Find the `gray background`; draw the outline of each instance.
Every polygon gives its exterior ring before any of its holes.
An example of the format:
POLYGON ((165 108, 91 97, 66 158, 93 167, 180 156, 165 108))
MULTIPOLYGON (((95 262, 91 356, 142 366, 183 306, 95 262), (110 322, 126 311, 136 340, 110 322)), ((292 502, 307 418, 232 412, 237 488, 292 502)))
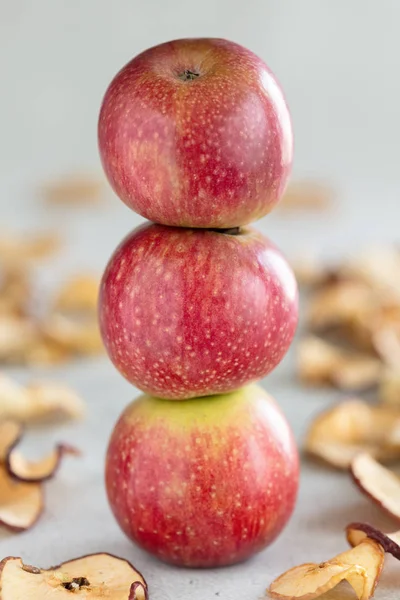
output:
MULTIPOLYGON (((21 230, 57 228, 67 240, 67 251, 39 275, 40 286, 56 286, 69 273, 85 267, 100 271, 121 237, 141 220, 110 194, 107 202, 95 209, 49 210, 39 203, 37 189, 43 181, 72 172, 99 172, 96 142, 96 121, 101 98, 113 74, 138 51, 161 41, 184 36, 214 36, 230 38, 251 48, 268 62, 284 86, 293 115, 296 143, 295 175, 317 177, 331 182, 339 192, 336 208, 330 214, 284 216, 278 212, 257 223, 290 257, 314 251, 331 258, 375 242, 397 241, 399 212, 400 66, 400 3, 395 0, 293 0, 289 1, 235 0, 130 0, 0 0, 0 212, 2 229, 21 230)), ((128 557, 147 575, 154 600, 259 598, 272 577, 295 563, 326 559, 347 547, 341 530, 351 519, 368 519, 394 529, 354 488, 346 475, 328 472, 320 467, 303 464, 299 504, 290 525, 272 547, 245 565, 215 572, 190 572, 163 566, 129 544, 117 527, 107 507, 102 482, 103 457, 108 434, 122 407, 136 394, 104 359, 59 368, 50 375, 70 383, 87 399, 90 414, 85 423, 31 436, 38 452, 45 449, 52 439, 72 441, 84 449, 84 459, 68 461, 56 481, 47 486, 48 509, 34 530, 17 536, 0 533, 0 555, 22 555, 29 563, 46 565, 93 551, 106 550, 128 557)), ((309 416, 336 397, 336 393, 300 390, 293 378, 293 352, 264 383, 283 407, 300 440, 309 416)), ((376 598, 397 598, 400 574, 391 560, 376 598)), ((46 372, 11 371, 21 381, 46 372)))

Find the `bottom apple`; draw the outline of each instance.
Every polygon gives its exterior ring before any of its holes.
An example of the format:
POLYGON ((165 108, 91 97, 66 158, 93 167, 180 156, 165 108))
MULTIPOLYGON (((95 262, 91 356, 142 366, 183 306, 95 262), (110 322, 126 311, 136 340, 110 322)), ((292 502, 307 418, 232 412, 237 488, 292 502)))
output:
POLYGON ((268 545, 278 536, 293 511, 297 494, 299 465, 297 449, 288 423, 273 399, 258 385, 250 385, 229 394, 192 399, 180 402, 164 400, 143 395, 126 408, 113 431, 107 452, 106 471, 106 484, 109 501, 117 521, 128 536, 146 550, 167 562, 188 567, 214 567, 233 564, 244 560, 268 545))

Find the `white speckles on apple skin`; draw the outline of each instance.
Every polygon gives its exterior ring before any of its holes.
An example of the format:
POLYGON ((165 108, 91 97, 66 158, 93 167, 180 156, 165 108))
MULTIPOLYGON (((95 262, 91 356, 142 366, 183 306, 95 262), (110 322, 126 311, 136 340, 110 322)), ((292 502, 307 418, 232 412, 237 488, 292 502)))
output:
POLYGON ((253 385, 227 396, 194 400, 178 404, 142 396, 125 410, 113 432, 107 453, 106 482, 108 497, 116 519, 129 537, 163 560, 179 565, 198 567, 212 567, 232 564, 243 560, 272 542, 289 519, 295 502, 298 483, 298 457, 295 443, 287 423, 276 404, 260 387, 253 385))
POLYGON ((297 289, 295 279, 287 263, 273 244, 253 229, 245 229, 241 234, 234 236, 208 231, 183 229, 147 224, 132 232, 122 243, 112 257, 103 277, 100 302, 100 322, 103 338, 111 359, 128 380, 141 389, 156 396, 177 399, 227 392, 266 375, 280 362, 289 347, 297 325, 297 289))
POLYGON ((241 46, 222 40, 180 40, 152 48, 135 58, 120 71, 107 90, 100 113, 98 132, 100 153, 105 171, 118 196, 129 206, 150 220, 169 225, 192 227, 229 227, 244 225, 261 217, 271 210, 280 199, 291 169, 293 146, 291 120, 283 94, 273 75, 261 59, 241 46), (179 70, 194 62, 201 66, 201 74, 194 82, 186 83, 178 78, 179 70))

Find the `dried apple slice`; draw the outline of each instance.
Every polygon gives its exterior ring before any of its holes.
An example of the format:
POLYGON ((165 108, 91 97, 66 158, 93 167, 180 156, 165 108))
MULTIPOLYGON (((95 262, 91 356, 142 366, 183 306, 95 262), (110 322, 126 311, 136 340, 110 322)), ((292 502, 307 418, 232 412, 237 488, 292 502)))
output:
POLYGON ((5 463, 9 454, 10 450, 15 446, 22 437, 23 429, 22 425, 18 422, 10 419, 7 419, 0 421, 0 464, 5 463))
POLYGON ((44 500, 42 487, 40 483, 27 483, 13 480, 9 475, 4 465, 0 465, 0 524, 12 531, 22 531, 28 529, 33 526, 41 515, 44 505, 44 500))
POLYGON ((29 483, 32 482, 42 482, 52 478, 59 467, 63 457, 66 454, 77 456, 81 453, 75 447, 64 444, 58 444, 54 449, 41 459, 37 461, 30 461, 13 447, 8 453, 5 463, 6 469, 12 478, 29 483))
POLYGON ((356 546, 367 538, 372 539, 379 543, 382 546, 386 553, 390 553, 400 561, 400 531, 386 534, 373 526, 367 523, 354 522, 346 526, 346 533, 347 539, 351 546, 356 546))
POLYGON ((108 598, 112 600, 148 600, 147 585, 142 575, 126 560, 104 553, 99 553, 72 560, 47 570, 25 565, 20 558, 10 557, 5 558, 0 564, 0 600, 14 600, 18 598, 37 600, 47 597, 71 600, 71 592, 74 598, 97 600, 108 598))
POLYGON ((81 398, 71 389, 65 385, 54 382, 42 381, 44 382, 31 382, 26 388, 30 406, 29 415, 29 420, 48 421, 70 419, 81 419, 85 413, 85 406, 81 398))
POLYGON ((28 260, 41 260, 55 254, 60 249, 60 239, 56 234, 50 233, 39 233, 34 236, 25 234, 19 235, 11 235, 7 233, 0 233, 0 263, 7 265, 24 264, 28 260))
POLYGON ((91 314, 88 318, 80 319, 73 315, 69 314, 53 313, 44 325, 44 334, 46 338, 71 353, 79 355, 96 355, 103 352, 104 348, 102 342, 96 316, 91 314))
POLYGON ((368 316, 375 310, 376 304, 376 300, 371 294, 371 289, 364 283, 348 279, 343 279, 324 286, 314 294, 310 301, 308 308, 307 320, 309 325, 312 329, 320 331, 325 330, 342 325, 349 326, 357 319, 360 313, 364 316, 368 316))
POLYGON ((276 579, 270 586, 269 595, 280 600, 311 600, 318 597, 337 586, 341 581, 346 580, 353 588, 359 600, 367 600, 372 597, 383 567, 384 553, 380 544, 373 540, 367 538, 357 546, 343 553, 328 561, 319 564, 309 563, 291 569, 276 579))
POLYGON ((45 201, 51 204, 70 205, 74 205, 78 206, 95 203, 101 201, 103 186, 103 179, 87 174, 78 174, 62 178, 49 182, 43 186, 42 191, 45 201))
POLYGON ((0 374, 0 419, 12 418, 25 423, 51 421, 65 419, 78 419, 83 417, 85 410, 83 402, 76 393, 67 387, 53 382, 31 383, 26 388, 19 385, 8 377, 0 374))
POLYGON ((390 404, 396 406, 400 406, 400 369, 391 369, 389 368, 384 370, 381 379, 379 389, 379 397, 380 401, 386 404, 390 404))
POLYGON ((308 430, 305 441, 305 448, 306 452, 321 459, 337 468, 344 469, 349 468, 354 457, 361 452, 366 451, 383 460, 389 460, 400 457, 400 411, 392 407, 386 406, 372 406, 360 399, 348 399, 323 412, 316 417, 308 430))
POLYGON ((89 273, 74 276, 63 285, 59 291, 54 303, 54 310, 58 311, 71 313, 82 312, 92 312, 97 314, 97 309, 99 286, 99 278, 93 274, 89 273))
POLYGON ((395 473, 383 466, 378 462, 368 453, 361 453, 352 460, 351 467, 351 473, 354 481, 361 491, 385 511, 398 521, 400 521, 400 479, 395 473))
POLYGON ((314 385, 329 384, 344 390, 365 390, 378 384, 382 370, 382 365, 381 361, 366 354, 345 350, 314 336, 308 336, 302 340, 298 346, 298 372, 301 380, 308 384, 314 385))

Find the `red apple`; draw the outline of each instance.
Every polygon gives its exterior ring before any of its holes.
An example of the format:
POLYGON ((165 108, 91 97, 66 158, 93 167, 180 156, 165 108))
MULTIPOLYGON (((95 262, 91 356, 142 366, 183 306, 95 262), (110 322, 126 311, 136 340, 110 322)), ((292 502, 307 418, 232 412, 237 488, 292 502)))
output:
POLYGON ((111 436, 106 460, 106 485, 110 505, 119 524, 128 537, 161 559, 179 565, 193 567, 216 567, 240 562, 269 545, 279 534, 293 512, 298 486, 298 454, 289 426, 274 400, 259 386, 251 385, 226 395, 194 399, 177 403, 144 395, 128 406, 120 418, 111 436))
POLYGON ((206 230, 174 228, 155 224, 146 224, 133 231, 116 250, 109 263, 103 277, 100 294, 100 324, 105 345, 114 364, 129 381, 147 393, 164 398, 179 399, 228 392, 264 376, 278 364, 288 349, 296 328, 298 312, 298 296, 295 278, 285 259, 272 243, 251 227, 226 233, 206 230))
POLYGON ((210 228, 225 228, 243 225, 260 218, 272 209, 283 193, 291 167, 293 150, 292 126, 289 113, 281 88, 265 63, 252 52, 235 43, 219 39, 184 39, 162 44, 145 51, 129 62, 116 76, 107 90, 101 109, 98 129, 99 147, 104 169, 115 192, 128 206, 148 219, 167 225, 210 228))

